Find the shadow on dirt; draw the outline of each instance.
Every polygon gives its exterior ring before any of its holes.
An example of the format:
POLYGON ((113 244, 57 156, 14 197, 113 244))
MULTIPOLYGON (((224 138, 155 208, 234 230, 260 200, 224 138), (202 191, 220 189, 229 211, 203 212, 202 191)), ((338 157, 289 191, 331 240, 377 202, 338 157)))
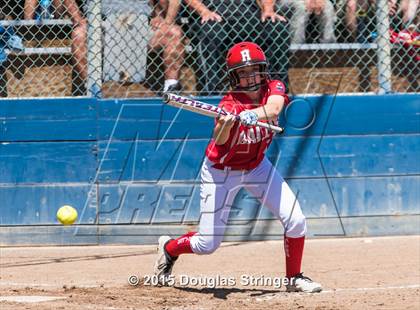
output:
POLYGON ((284 291, 279 289, 258 289, 236 288, 202 288, 182 287, 176 286, 173 288, 183 291, 193 293, 208 294, 212 294, 214 298, 222 299, 226 299, 229 294, 239 293, 246 294, 250 297, 254 297, 261 296, 268 294, 273 294, 284 293, 284 291))
POLYGON ((136 256, 151 255, 156 253, 156 251, 144 251, 142 252, 131 252, 125 253, 107 254, 89 255, 79 256, 65 257, 49 258, 32 260, 24 261, 13 263, 8 263, 0 264, 0 268, 12 268, 17 267, 30 266, 50 264, 63 263, 83 261, 97 260, 112 259, 126 257, 136 256))

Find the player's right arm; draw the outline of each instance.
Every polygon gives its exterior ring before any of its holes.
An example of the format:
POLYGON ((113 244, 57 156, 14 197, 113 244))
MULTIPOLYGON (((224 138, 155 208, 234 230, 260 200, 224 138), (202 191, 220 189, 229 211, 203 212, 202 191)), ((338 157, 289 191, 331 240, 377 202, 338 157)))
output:
POLYGON ((228 141, 230 134, 230 132, 236 120, 234 115, 228 115, 224 116, 220 116, 217 120, 214 130, 213 134, 213 138, 215 142, 216 145, 223 145, 228 141))

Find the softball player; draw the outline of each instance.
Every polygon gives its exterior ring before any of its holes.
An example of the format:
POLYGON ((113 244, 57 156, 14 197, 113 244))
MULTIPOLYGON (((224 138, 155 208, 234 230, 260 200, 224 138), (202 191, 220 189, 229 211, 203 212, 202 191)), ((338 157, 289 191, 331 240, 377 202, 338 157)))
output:
POLYGON ((258 198, 281 222, 285 228, 284 247, 286 259, 286 276, 292 280, 286 291, 320 292, 323 287, 301 273, 301 266, 306 228, 306 221, 296 197, 287 184, 264 155, 273 138, 273 132, 255 125, 258 120, 277 124, 278 115, 289 101, 284 84, 277 80, 270 80, 267 71, 267 62, 263 51, 258 45, 248 42, 235 44, 229 51, 227 57, 227 69, 232 91, 228 92, 219 105, 225 110, 241 117, 238 123, 232 115, 222 116, 217 119, 212 138, 206 150, 206 157, 201 169, 201 213, 198 232, 190 232, 176 239, 165 236, 159 237, 158 256, 153 270, 159 279, 164 279, 171 274, 174 263, 179 255, 188 253, 203 254, 211 254, 220 246, 226 227, 230 208, 238 191, 243 187, 258 198))

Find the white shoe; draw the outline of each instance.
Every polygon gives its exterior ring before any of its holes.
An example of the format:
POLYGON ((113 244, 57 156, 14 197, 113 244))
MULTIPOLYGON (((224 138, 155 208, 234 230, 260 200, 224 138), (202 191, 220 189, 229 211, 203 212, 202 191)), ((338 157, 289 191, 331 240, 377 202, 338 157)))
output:
POLYGON ((322 286, 318 283, 312 281, 309 277, 303 276, 303 273, 300 273, 294 277, 291 278, 291 282, 290 284, 286 286, 287 290, 287 292, 298 292, 313 293, 317 293, 322 291, 322 286))
POLYGON ((165 251, 165 245, 171 240, 173 240, 168 236, 161 236, 158 241, 158 246, 157 248, 158 254, 154 267, 154 273, 158 278, 159 282, 165 282, 165 281, 171 274, 174 263, 177 260, 173 258, 165 251))

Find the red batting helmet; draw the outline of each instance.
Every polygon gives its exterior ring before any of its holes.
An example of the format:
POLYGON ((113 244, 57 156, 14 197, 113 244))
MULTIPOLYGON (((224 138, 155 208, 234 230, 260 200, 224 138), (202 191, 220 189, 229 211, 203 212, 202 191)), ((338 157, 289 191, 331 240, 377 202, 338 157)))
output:
MULTIPOLYGON (((230 83, 233 88, 237 88, 239 81, 239 77, 234 70, 247 66, 260 65, 259 73, 264 75, 264 82, 267 75, 267 61, 265 55, 263 51, 257 44, 250 42, 240 42, 242 43, 235 44, 228 52, 226 60, 227 66, 227 70, 229 78, 230 83)), ((259 88, 260 85, 254 85, 259 88)))

